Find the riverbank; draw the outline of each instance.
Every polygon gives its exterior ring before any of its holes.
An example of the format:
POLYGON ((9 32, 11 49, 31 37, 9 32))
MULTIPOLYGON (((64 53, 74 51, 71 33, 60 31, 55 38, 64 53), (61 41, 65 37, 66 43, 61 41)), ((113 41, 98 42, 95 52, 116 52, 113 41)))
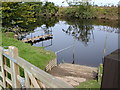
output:
POLYGON ((47 72, 49 73, 56 77, 57 78, 66 82, 69 84, 71 84, 73 86, 79 86, 79 84, 86 81, 95 79, 97 74, 97 68, 95 67, 91 67, 82 65, 72 64, 66 63, 62 63, 64 64, 60 64, 52 69, 53 70, 47 72))
POLYGON ((97 19, 88 19, 86 20, 74 18, 74 20, 72 17, 72 19, 68 17, 69 18, 65 17, 67 18, 63 17, 58 18, 62 21, 65 21, 71 25, 75 24, 73 23, 80 24, 78 23, 82 24, 86 24, 86 23, 90 25, 100 25, 107 26, 115 28, 119 28, 120 26, 120 25, 117 24, 120 23, 116 20, 111 20, 97 19))
POLYGON ((47 72, 51 74, 54 76, 59 79, 64 81, 69 84, 77 88, 100 88, 101 85, 102 75, 101 75, 103 70, 103 66, 101 63, 100 65, 97 69, 97 67, 93 67, 81 65, 73 64, 66 63, 62 63, 57 66, 53 68, 51 68, 53 69, 47 72))
POLYGON ((80 11, 79 7, 60 7, 59 10, 59 16, 62 17, 76 18, 89 19, 95 19, 110 20, 115 20, 116 21, 117 20, 118 22, 118 7, 94 7, 92 6, 90 11, 92 12, 90 13, 89 13, 86 11, 84 11, 85 14, 85 17, 83 17, 84 15, 82 16, 79 15, 82 13, 79 13, 80 11))
POLYGON ((43 47, 36 47, 29 45, 31 44, 24 43, 14 38, 14 33, 8 32, 10 33, 2 33, 2 46, 14 46, 18 48, 19 52, 19 56, 23 58, 34 65, 40 68, 41 69, 45 70, 46 65, 48 64, 50 60, 52 60, 56 58, 56 56, 53 52, 45 50, 44 49, 43 47))

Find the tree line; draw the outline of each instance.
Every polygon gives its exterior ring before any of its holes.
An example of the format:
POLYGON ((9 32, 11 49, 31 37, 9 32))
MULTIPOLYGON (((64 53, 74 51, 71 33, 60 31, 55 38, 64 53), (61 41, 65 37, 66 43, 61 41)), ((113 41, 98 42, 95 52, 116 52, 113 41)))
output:
POLYGON ((38 17, 42 17, 42 15, 46 15, 50 14, 52 15, 56 13, 57 13, 59 8, 58 7, 53 4, 55 3, 49 2, 44 3, 42 2, 3 2, 2 5, 2 25, 4 28, 4 29, 8 27, 20 27, 20 29, 24 31, 25 29, 23 28, 29 28, 27 27, 26 26, 34 24, 37 20, 38 17))

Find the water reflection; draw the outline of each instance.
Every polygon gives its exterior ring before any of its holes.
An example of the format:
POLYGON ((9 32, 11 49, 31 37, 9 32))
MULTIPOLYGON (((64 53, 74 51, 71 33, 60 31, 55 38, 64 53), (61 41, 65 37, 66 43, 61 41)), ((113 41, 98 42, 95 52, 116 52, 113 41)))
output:
POLYGON ((93 28, 93 26, 91 25, 83 25, 79 23, 80 24, 71 25, 67 28, 69 29, 64 30, 66 29, 63 29, 61 30, 67 34, 71 35, 76 39, 84 43, 84 45, 86 45, 87 46, 91 36, 91 32, 93 28))
POLYGON ((57 53, 58 64, 59 63, 64 62, 71 63, 93 66, 98 66, 102 61, 106 35, 108 35, 108 38, 106 44, 106 55, 107 55, 113 51, 118 48, 117 39, 118 38, 117 35, 119 28, 114 26, 115 27, 112 27, 108 25, 104 25, 98 24, 96 26, 96 22, 88 20, 89 21, 83 20, 71 20, 68 21, 59 21, 59 23, 56 22, 54 25, 50 24, 47 24, 47 23, 35 28, 34 31, 30 32, 28 33, 30 34, 26 34, 25 38, 22 38, 22 40, 29 38, 31 38, 31 40, 32 42, 27 42, 32 44, 31 45, 38 47, 44 47, 46 48, 44 49, 51 50, 57 53), (32 38, 44 35, 49 35, 47 34, 52 34, 53 36, 49 38, 43 39, 38 39, 34 40, 34 43, 32 40, 32 38))
MULTIPOLYGON (((86 20, 81 20, 77 21, 79 20, 73 22, 73 20, 70 21, 70 20, 66 23, 70 24, 68 28, 66 29, 62 29, 62 31, 69 35, 73 36, 73 37, 79 41, 80 41, 86 46, 88 46, 88 42, 90 41, 94 41, 94 32, 93 34, 94 27, 92 23, 94 21, 86 20), (93 40, 90 40, 91 39, 93 40)), ((119 28, 115 27, 106 26, 98 25, 101 26, 96 29, 99 30, 112 33, 112 32, 116 33, 120 33, 119 30, 119 28)))
POLYGON ((29 23, 26 24, 27 21, 16 24, 12 25, 14 24, 5 24, 5 27, 3 23, 3 27, 9 28, 9 31, 11 31, 15 33, 16 35, 20 35, 18 36, 22 38, 25 34, 28 34, 35 31, 33 30, 37 27, 43 27, 41 26, 45 25, 45 28, 49 28, 54 26, 58 21, 59 23, 59 19, 56 17, 48 17, 36 16, 38 17, 33 17, 37 20, 35 22, 29 23))

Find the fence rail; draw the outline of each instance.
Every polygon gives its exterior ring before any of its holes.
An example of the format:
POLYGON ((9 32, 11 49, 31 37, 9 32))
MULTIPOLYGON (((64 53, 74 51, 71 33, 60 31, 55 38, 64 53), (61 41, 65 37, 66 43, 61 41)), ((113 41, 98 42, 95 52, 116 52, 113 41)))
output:
POLYGON ((18 50, 17 48, 13 46, 9 46, 7 50, 3 49, 5 48, 0 47, 0 86, 3 88, 8 88, 6 87, 15 88, 42 88, 46 89, 44 88, 73 88, 72 86, 66 83, 65 82, 55 78, 55 77, 49 74, 33 65, 22 58, 18 56, 18 50), (21 73, 22 73, 24 72, 24 74, 22 77, 21 73), (21 71, 22 69, 23 71, 21 71))

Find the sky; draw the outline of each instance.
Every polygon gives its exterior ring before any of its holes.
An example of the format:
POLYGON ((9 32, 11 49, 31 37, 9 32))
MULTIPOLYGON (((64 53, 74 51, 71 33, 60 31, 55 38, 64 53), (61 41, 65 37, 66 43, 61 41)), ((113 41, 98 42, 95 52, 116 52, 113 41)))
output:
MULTIPOLYGON (((95 4, 99 5, 105 5, 108 4, 106 5, 111 4, 117 5, 120 0, 91 0, 95 2, 95 4), (102 3, 103 4, 101 4, 101 3, 102 3)), ((47 0, 45 1, 54 2, 56 4, 54 5, 63 6, 67 6, 69 5, 65 2, 66 3, 61 3, 66 0, 47 0)), ((46 0, 41 0, 44 1, 46 0)))

